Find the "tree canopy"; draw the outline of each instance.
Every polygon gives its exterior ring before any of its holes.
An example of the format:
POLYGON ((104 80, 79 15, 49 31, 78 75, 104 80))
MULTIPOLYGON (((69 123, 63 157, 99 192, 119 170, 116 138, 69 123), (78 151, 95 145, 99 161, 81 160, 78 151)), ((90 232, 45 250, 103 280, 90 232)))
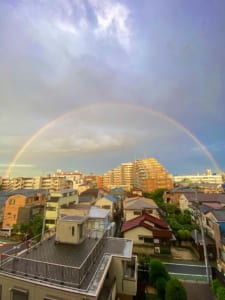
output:
POLYGON ((187 300, 187 293, 184 287, 181 282, 177 279, 175 278, 171 278, 167 283, 166 287, 165 296, 165 300, 187 300))

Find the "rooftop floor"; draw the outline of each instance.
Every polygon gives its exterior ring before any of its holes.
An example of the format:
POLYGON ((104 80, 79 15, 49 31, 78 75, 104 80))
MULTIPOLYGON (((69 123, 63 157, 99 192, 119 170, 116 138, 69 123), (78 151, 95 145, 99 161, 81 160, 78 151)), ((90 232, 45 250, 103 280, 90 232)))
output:
POLYGON ((104 273, 111 260, 112 256, 118 256, 126 258, 132 258, 132 241, 126 239, 106 237, 101 239, 89 238, 85 239, 83 243, 77 245, 67 244, 56 244, 54 235, 40 243, 38 243, 32 247, 17 254, 6 256, 4 260, 2 260, 0 272, 6 272, 20 277, 27 278, 53 284, 57 284, 76 289, 85 290, 89 290, 90 293, 94 293, 98 287, 98 282, 101 280, 104 273))

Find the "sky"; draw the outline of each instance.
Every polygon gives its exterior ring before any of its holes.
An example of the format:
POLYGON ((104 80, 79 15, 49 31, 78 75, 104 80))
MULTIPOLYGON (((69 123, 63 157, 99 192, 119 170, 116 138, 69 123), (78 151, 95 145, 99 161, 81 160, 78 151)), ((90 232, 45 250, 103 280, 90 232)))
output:
POLYGON ((0 176, 43 176, 54 173, 58 169, 69 171, 78 170, 86 174, 91 173, 102 174, 118 166, 122 163, 153 156, 173 175, 204 173, 207 168, 217 173, 225 170, 225 0, 123 0, 0 0, 0 176))

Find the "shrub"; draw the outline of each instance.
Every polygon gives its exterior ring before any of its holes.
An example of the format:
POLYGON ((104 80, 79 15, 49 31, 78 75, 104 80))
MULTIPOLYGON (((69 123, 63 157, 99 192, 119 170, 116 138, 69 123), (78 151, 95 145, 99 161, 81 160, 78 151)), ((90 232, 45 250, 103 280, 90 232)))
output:
POLYGON ((212 281, 212 287, 213 293, 217 296, 218 300, 224 300, 225 298, 225 289, 223 285, 221 284, 219 280, 216 279, 212 281))
POLYGON ((150 262, 149 276, 150 284, 151 284, 155 287, 157 279, 160 278, 165 278, 166 281, 169 280, 170 277, 165 267, 160 260, 156 259, 152 259, 150 262))
POLYGON ((165 293, 166 289, 167 281, 164 277, 159 277, 156 281, 155 286, 158 292, 158 294, 162 300, 166 299, 165 298, 165 293))
POLYGON ((167 282, 165 295, 165 299, 168 300, 187 300, 187 293, 185 289, 179 280, 175 278, 172 278, 167 282))

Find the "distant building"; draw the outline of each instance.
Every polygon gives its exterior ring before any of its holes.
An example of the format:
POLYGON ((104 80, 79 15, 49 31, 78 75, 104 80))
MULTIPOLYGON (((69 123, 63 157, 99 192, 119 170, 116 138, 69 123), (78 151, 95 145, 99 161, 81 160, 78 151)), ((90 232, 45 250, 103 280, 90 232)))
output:
POLYGON ((76 190, 72 189, 64 189, 66 190, 62 190, 51 192, 49 198, 46 203, 45 216, 45 226, 50 229, 56 226, 56 221, 58 217, 61 205, 68 205, 71 203, 78 203, 78 194, 76 190))
POLYGON ((43 189, 51 191, 69 188, 72 187, 69 181, 64 177, 54 177, 50 176, 42 177, 38 176, 40 177, 27 177, 7 178, 2 178, 2 190, 7 191, 11 191, 19 189, 43 189))
POLYGON ((221 174, 214 174, 211 172, 207 171, 205 174, 187 175, 177 175, 173 176, 175 185, 176 184, 185 183, 185 182, 188 184, 192 183, 200 184, 204 183, 221 185, 223 183, 223 179, 221 174))
POLYGON ((170 175, 164 167, 154 158, 145 158, 147 159, 142 159, 134 161, 134 187, 139 188, 143 191, 146 192, 152 192, 156 190, 157 189, 164 189, 168 190, 172 188, 173 188, 173 180, 172 175, 170 175))
POLYGON ((152 192, 158 189, 171 189, 173 186, 173 181, 172 177, 160 163, 154 158, 147 158, 143 159, 140 159, 133 162, 124 163, 114 169, 109 171, 103 175, 103 186, 110 189, 116 187, 123 187, 126 191, 130 191, 134 188, 139 189, 145 192, 152 192))
POLYGON ((75 185, 79 185, 79 184, 83 183, 83 176, 82 172, 75 170, 77 171, 63 171, 59 169, 54 173, 54 175, 52 176, 57 177, 64 177, 68 180, 72 181, 75 185))
POLYGON ((8 192, 4 207, 4 214, 2 228, 11 228, 12 230, 14 224, 18 224, 28 222, 32 219, 32 215, 34 212, 34 208, 36 208, 36 213, 40 212, 43 213, 44 207, 48 198, 48 191, 41 189, 32 189, 30 190, 25 189, 17 190, 9 193, 8 192))

